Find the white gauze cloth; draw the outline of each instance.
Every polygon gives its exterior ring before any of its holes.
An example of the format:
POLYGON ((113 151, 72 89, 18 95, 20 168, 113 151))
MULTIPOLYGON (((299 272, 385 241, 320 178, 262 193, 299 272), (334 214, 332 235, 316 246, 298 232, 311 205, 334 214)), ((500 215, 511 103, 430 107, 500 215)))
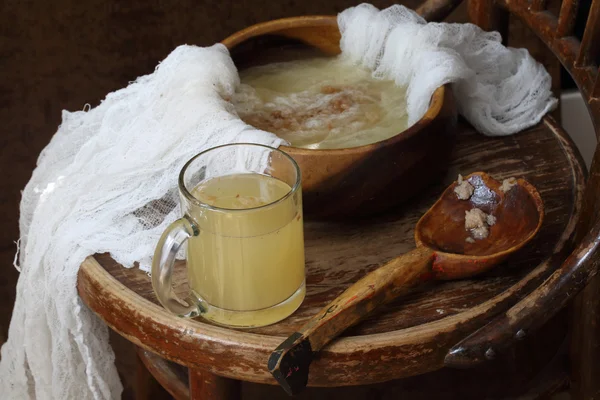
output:
POLYGON ((198 152, 220 144, 239 142, 252 142, 277 147, 284 142, 273 134, 254 129, 241 121, 223 97, 231 97, 239 81, 236 69, 225 46, 217 45, 207 48, 182 46, 173 51, 152 74, 141 77, 124 89, 109 94, 99 106, 88 111, 64 112, 62 125, 39 157, 35 171, 22 196, 20 222, 20 274, 8 341, 2 348, 0 366, 0 399, 119 399, 122 388, 114 363, 114 355, 109 345, 107 326, 82 303, 76 292, 77 272, 85 257, 100 252, 110 252, 115 260, 130 268, 137 260, 147 270, 156 243, 167 225, 179 217, 176 183, 178 174, 184 163, 198 152), (164 198, 170 200, 159 209, 144 206, 153 200, 164 198))
MULTIPOLYGON (((23 193, 20 220, 20 275, 8 342, 1 349, 0 374, 0 396, 4 399, 118 399, 122 389, 114 364, 114 355, 108 342, 108 328, 80 301, 76 291, 77 272, 85 257, 100 252, 110 252, 115 260, 129 268, 138 260, 142 269, 148 270, 155 245, 167 225, 178 217, 176 182, 181 166, 196 153, 219 144, 238 142, 255 142, 277 147, 283 141, 269 133, 254 129, 243 123, 225 98, 230 98, 240 80, 227 51, 221 44, 206 48, 182 46, 173 51, 152 74, 139 78, 126 88, 110 94, 94 109, 72 113, 64 112, 62 125, 39 158, 37 167, 23 193)), ((408 87, 408 113, 413 124, 426 112, 432 92, 441 85, 452 81, 461 112, 482 132, 491 135, 505 135, 534 124, 556 103, 550 93, 550 77, 525 51, 504 48, 497 33, 486 33, 471 25, 427 24, 413 12, 399 5, 380 12, 370 5, 361 5, 339 14, 343 56, 374 71, 375 76, 390 78, 408 87)))
POLYGON ((551 77, 540 63, 536 62, 525 49, 506 48, 501 42, 501 35, 496 32, 486 32, 472 24, 428 23, 412 10, 400 5, 393 6, 381 11, 369 4, 363 4, 345 10, 338 15, 338 23, 342 36, 340 44, 343 58, 372 70, 375 77, 393 80, 399 85, 407 87, 407 108, 409 126, 418 121, 428 109, 431 96, 436 89, 444 84, 451 83, 458 105, 459 111, 477 130, 486 135, 497 136, 512 134, 538 123, 545 114, 556 106, 557 102, 551 91, 551 77))

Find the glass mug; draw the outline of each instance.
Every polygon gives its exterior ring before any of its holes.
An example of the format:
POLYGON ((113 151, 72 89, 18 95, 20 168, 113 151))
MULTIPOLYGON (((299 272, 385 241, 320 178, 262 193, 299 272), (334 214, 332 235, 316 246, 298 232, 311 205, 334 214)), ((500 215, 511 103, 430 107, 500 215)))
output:
POLYGON ((201 316, 219 325, 235 327, 253 327, 269 325, 287 317, 299 307, 305 297, 305 271, 301 179, 299 167, 290 156, 278 149, 256 144, 231 144, 213 148, 198 154, 185 164, 179 176, 178 186, 183 216, 168 227, 157 244, 152 267, 152 285, 160 303, 169 311, 183 317, 201 316), (172 287, 172 277, 176 256, 184 242, 187 246, 187 273, 190 290, 185 302, 176 296, 172 287))

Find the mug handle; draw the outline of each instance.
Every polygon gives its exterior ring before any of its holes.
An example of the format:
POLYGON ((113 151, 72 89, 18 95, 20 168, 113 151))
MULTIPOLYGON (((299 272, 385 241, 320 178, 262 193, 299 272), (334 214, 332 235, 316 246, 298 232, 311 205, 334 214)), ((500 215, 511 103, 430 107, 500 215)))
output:
POLYGON ((195 223, 189 217, 185 216, 170 224, 163 233, 158 243, 153 257, 151 275, 153 289, 160 303, 169 311, 181 317, 195 317, 201 314, 201 310, 198 305, 198 300, 189 293, 185 301, 181 300, 173 291, 172 286, 172 275, 177 253, 186 240, 199 234, 199 230, 195 223))

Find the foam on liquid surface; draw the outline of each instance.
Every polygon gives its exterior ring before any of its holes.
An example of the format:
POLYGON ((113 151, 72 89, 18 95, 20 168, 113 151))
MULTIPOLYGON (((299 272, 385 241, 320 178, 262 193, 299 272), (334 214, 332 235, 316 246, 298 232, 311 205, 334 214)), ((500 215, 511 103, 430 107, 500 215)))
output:
POLYGON ((240 72, 241 84, 232 100, 239 115, 245 122, 260 129, 275 133, 295 147, 319 149, 350 148, 385 140, 407 129, 406 89, 398 86, 392 81, 373 78, 371 71, 352 64, 340 57, 316 57, 307 59, 275 63, 249 68, 240 72))

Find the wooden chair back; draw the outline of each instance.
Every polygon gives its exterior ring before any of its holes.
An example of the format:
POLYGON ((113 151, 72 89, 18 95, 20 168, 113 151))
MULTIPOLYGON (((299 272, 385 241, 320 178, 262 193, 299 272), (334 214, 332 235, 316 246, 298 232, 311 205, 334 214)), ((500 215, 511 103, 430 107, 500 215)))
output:
MULTIPOLYGON (((573 321, 571 353, 572 383, 575 398, 600 398, 600 382, 596 379, 600 374, 600 277, 596 277, 600 263, 599 249, 600 241, 600 151, 597 145, 585 189, 584 202, 580 214, 576 236, 573 240, 573 250, 566 260, 543 284, 514 306, 456 345, 447 355, 447 365, 453 365, 452 352, 461 352, 463 362, 467 359, 473 364, 492 358, 501 349, 512 345, 532 331, 539 328, 561 309, 568 305, 573 305, 573 321)), ((495 30, 500 32, 505 40, 508 36, 509 18, 518 18, 532 31, 536 34, 573 78, 585 101, 595 128, 596 138, 600 138, 600 0, 592 0, 583 34, 577 37, 575 22, 579 11, 585 4, 578 0, 562 0, 558 14, 548 10, 548 0, 468 0, 468 13, 471 21, 486 30, 495 30)), ((426 1, 418 10, 431 19, 440 20, 458 5, 454 0, 438 1, 426 1)))

